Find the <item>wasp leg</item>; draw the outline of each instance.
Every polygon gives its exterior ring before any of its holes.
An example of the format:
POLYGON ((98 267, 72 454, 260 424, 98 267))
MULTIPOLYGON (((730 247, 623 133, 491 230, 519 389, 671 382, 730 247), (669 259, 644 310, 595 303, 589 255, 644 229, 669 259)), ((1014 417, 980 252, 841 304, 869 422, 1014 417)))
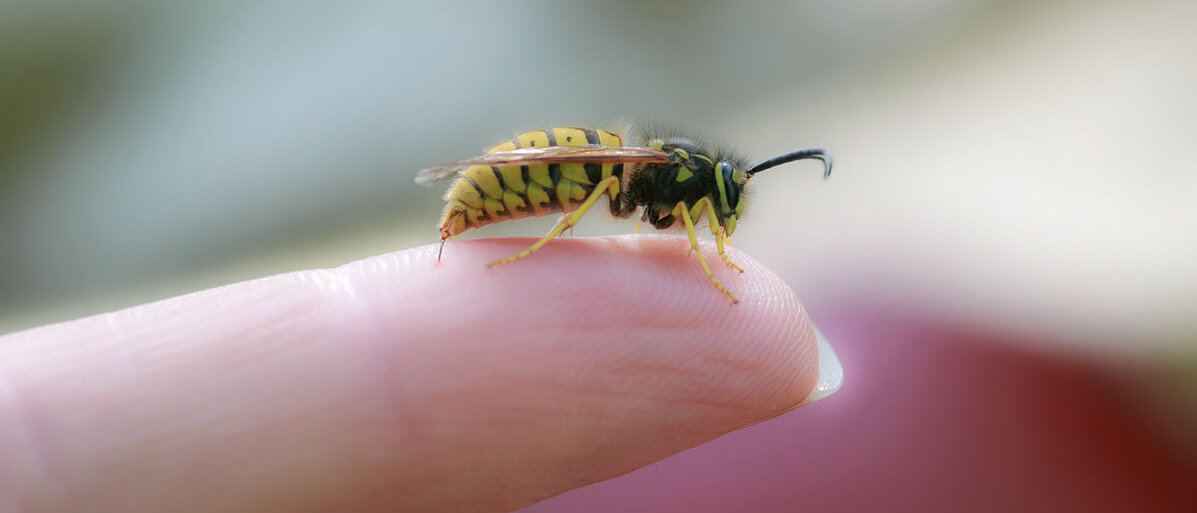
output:
POLYGON ((704 209, 712 232, 716 242, 719 256, 725 264, 741 273, 744 272, 743 268, 732 262, 725 254, 725 241, 727 241, 726 229, 720 224, 712 202, 707 196, 695 203, 691 214, 695 217, 700 217, 704 209))
POLYGON ((674 210, 674 214, 682 217, 686 228, 690 243, 690 247, 698 258, 705 274, 718 290, 732 300, 733 304, 738 304, 738 299, 714 276, 704 258, 699 248, 694 224, 689 211, 684 202, 679 202, 674 210))
POLYGON ((619 194, 619 177, 611 176, 599 182, 586 200, 574 211, 564 215, 549 233, 525 250, 515 255, 488 263, 487 267, 492 267, 507 264, 526 257, 538 250, 548 242, 570 228, 577 224, 581 217, 611 188, 613 194, 619 194))

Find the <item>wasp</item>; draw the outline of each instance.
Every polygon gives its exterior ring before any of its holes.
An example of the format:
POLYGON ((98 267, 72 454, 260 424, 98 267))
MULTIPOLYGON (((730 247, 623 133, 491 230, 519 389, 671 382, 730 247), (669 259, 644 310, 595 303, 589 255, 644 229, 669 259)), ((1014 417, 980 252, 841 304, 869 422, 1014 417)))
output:
POLYGON ((415 182, 426 186, 452 176, 457 177, 444 196, 446 203, 440 223, 441 243, 438 262, 447 239, 472 228, 524 217, 565 213, 548 234, 518 254, 488 263, 488 267, 504 265, 529 256, 566 230, 572 228, 604 195, 608 198, 610 213, 618 218, 628 218, 640 208, 640 220, 660 229, 672 228, 679 220, 684 224, 690 244, 708 280, 735 304, 739 300, 715 277, 699 249, 695 225, 704 215, 716 242, 718 255, 725 264, 742 273, 742 269, 725 255, 725 245, 744 212, 747 183, 758 173, 779 165, 805 159, 821 159, 826 179, 832 171, 832 158, 821 148, 793 151, 750 166, 743 156, 697 139, 649 129, 634 137, 631 145, 625 145, 625 137, 607 130, 571 127, 556 127, 526 132, 493 147, 480 156, 419 171, 415 182))

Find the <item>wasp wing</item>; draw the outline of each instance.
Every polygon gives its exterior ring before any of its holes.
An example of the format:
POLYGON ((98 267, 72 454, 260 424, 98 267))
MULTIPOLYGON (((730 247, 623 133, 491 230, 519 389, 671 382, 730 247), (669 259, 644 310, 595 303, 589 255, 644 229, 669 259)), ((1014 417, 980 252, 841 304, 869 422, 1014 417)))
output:
POLYGON ((556 146, 539 148, 523 148, 484 154, 473 158, 439 166, 420 170, 415 179, 418 184, 428 186, 451 176, 473 165, 486 165, 490 166, 574 163, 670 163, 670 154, 657 149, 642 147, 609 147, 587 146, 576 147, 556 146))

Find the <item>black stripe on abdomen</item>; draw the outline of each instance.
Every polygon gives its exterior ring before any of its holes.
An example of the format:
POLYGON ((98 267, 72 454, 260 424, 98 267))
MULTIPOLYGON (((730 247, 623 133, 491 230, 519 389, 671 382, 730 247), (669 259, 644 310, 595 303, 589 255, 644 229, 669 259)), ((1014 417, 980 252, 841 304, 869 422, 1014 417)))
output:
POLYGON ((479 185, 467 174, 460 175, 475 189, 479 196, 483 201, 489 197, 479 185))
POLYGON ((504 181, 503 176, 501 172, 497 166, 491 166, 491 170, 497 181, 501 190, 507 190, 507 187, 504 181))

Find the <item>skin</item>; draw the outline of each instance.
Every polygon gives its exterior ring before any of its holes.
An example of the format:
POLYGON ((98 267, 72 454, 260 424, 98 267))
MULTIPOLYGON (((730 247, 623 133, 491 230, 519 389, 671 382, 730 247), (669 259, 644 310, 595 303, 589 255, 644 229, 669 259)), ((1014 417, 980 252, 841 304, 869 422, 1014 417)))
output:
POLYGON ((557 240, 529 260, 490 270, 484 264, 526 248, 531 239, 453 241, 437 265, 435 244, 371 258, 333 269, 304 271, 240 283, 112 313, 0 337, 0 511, 505 511, 629 471, 797 407, 812 390, 818 367, 812 325, 791 290, 772 273, 733 248, 728 255, 746 269, 742 276, 720 265, 713 272, 743 300, 735 307, 705 279, 682 238, 630 237, 557 240))

